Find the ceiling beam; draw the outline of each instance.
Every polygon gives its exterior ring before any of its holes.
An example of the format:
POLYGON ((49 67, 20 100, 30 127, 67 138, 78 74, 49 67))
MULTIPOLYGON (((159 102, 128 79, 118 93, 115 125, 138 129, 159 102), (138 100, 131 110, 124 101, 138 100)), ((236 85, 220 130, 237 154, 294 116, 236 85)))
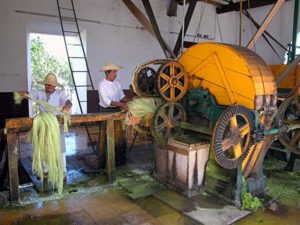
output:
MULTIPOLYGON (((243 10, 248 9, 260 7, 268 5, 274 4, 278 1, 274 0, 246 0, 248 1, 243 1, 243 10)), ((220 8, 216 8, 217 14, 220 14, 233 11, 240 11, 240 4, 239 2, 233 3, 232 2, 227 5, 225 5, 220 8)), ((288 1, 290 0, 285 0, 288 1)))
POLYGON ((176 56, 178 56, 181 47, 182 41, 182 36, 184 37, 186 33, 190 23, 192 16, 198 0, 190 0, 189 3, 189 5, 187 11, 185 15, 184 24, 184 30, 181 28, 180 32, 178 36, 177 41, 174 48, 174 51, 173 51, 176 56), (183 31, 183 36, 182 34, 183 31))
POLYGON ((174 54, 170 48, 168 50, 168 46, 166 46, 163 38, 161 34, 157 23, 150 3, 149 0, 142 0, 142 2, 146 11, 147 14, 152 26, 152 28, 159 43, 166 57, 167 58, 171 58, 169 57, 176 58, 174 54))
POLYGON ((167 15, 171 17, 174 16, 176 17, 177 15, 177 1, 175 0, 169 0, 168 10, 167 11, 167 15))
MULTIPOLYGON (((122 0, 123 2, 126 6, 131 12, 135 17, 148 32, 155 38, 157 38, 157 37, 153 29, 152 25, 149 21, 136 5, 130 0, 122 0)), ((169 46, 166 41, 163 40, 164 44, 164 45, 170 54, 171 55, 173 55, 173 52, 169 46)), ((164 49, 163 50, 164 52, 164 49)))
POLYGON ((254 46, 256 42, 262 34, 266 29, 269 24, 273 18, 274 17, 285 2, 285 0, 277 0, 276 2, 265 18, 261 25, 257 31, 249 42, 246 47, 250 49, 254 46))

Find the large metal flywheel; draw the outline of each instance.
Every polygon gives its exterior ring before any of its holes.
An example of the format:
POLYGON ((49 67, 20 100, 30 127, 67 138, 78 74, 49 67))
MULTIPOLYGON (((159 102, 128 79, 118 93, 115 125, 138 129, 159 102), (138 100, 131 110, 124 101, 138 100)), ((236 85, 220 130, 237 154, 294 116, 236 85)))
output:
POLYGON ((251 136, 255 126, 253 116, 251 111, 244 106, 236 105, 227 108, 222 114, 216 124, 213 135, 212 140, 212 149, 214 153, 217 163, 221 166, 227 169, 233 169, 240 165, 247 155, 253 143, 251 136))

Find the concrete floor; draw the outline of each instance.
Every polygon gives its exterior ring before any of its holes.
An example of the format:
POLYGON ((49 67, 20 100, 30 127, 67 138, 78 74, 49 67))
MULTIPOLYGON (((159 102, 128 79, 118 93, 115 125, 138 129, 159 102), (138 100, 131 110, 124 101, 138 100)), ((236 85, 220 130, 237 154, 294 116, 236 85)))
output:
MULTIPOLYGON (((137 139, 137 146, 129 153, 127 165, 117 168, 117 181, 112 184, 107 184, 105 175, 101 173, 89 173, 85 171, 98 171, 97 164, 97 158, 87 144, 87 139, 82 129, 74 128, 66 139, 67 144, 68 178, 68 182, 65 188, 63 197, 50 193, 40 193, 32 187, 25 188, 21 190, 22 201, 21 206, 12 206, 0 209, 0 225, 19 224, 41 224, 45 225, 76 224, 123 224, 133 225, 137 224, 188 225, 206 224, 215 225, 227 224, 235 219, 230 217, 234 215, 238 218, 241 212, 223 201, 205 193, 196 197, 189 199, 176 192, 166 189, 159 190, 136 199, 130 198, 128 192, 122 183, 127 180, 134 182, 145 176, 151 184, 155 181, 150 179, 153 168, 153 146, 150 140, 142 136, 137 139)), ((300 216, 295 209, 285 208, 276 212, 269 210, 259 211, 235 223, 240 225, 257 224, 269 225, 284 224, 294 225, 299 224, 300 216)), ((25 136, 21 136, 21 158, 31 158, 31 146, 25 143, 25 136)), ((130 137, 127 142, 131 143, 130 137)))

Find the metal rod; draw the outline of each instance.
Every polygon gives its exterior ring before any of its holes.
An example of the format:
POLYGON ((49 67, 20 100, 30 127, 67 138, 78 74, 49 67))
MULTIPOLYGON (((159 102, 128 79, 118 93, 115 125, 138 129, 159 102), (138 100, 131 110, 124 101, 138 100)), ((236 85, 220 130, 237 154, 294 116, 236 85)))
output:
POLYGON ((292 49, 291 53, 290 62, 291 62, 295 59, 296 51, 297 39, 299 18, 299 0, 295 0, 294 7, 294 15, 293 28, 292 45, 292 49))
MULTIPOLYGON (((16 13, 18 13, 32 15, 42 16, 44 17, 59 18, 59 16, 51 14, 40 13, 36 12, 27 11, 19 10, 15 10, 16 13)), ((101 24, 104 23, 99 21, 94 20, 79 18, 78 17, 78 21, 88 22, 92 23, 101 24)), ((66 17, 64 18, 72 19, 72 17, 66 17)))
POLYGON ((239 44, 241 47, 242 43, 242 17, 243 13, 242 15, 243 7, 243 0, 240 0, 240 19, 239 34, 239 44))

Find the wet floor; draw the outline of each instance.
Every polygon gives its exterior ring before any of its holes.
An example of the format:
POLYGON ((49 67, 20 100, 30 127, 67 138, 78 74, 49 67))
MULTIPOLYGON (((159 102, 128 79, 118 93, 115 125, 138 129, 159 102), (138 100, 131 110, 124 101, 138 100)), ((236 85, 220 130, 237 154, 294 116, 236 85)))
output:
MULTIPOLYGON (((43 194, 39 193, 32 187, 22 189, 22 206, 15 207, 11 206, 6 208, 0 209, 0 225, 22 224, 39 225, 82 224, 108 224, 113 225, 122 224, 133 225, 137 224, 186 225, 196 225, 201 223, 197 222, 182 212, 186 210, 194 210, 194 207, 188 207, 196 202, 202 207, 209 209, 213 206, 221 208, 226 204, 218 202, 219 200, 213 197, 209 200, 213 204, 203 201, 202 197, 193 198, 194 203, 190 204, 188 200, 173 192, 160 190, 162 192, 147 196, 138 198, 134 200, 130 198, 124 187, 120 182, 133 177, 136 182, 138 176, 150 176, 153 169, 153 146, 149 142, 144 145, 133 149, 129 155, 128 164, 124 167, 119 168, 117 171, 118 180, 113 184, 107 184, 105 175, 100 173, 86 173, 84 168, 87 164, 93 169, 97 169, 95 165, 97 161, 91 149, 86 143, 86 138, 83 134, 70 133, 66 139, 68 155, 68 166, 69 172, 68 180, 63 197, 47 193, 43 194)), ((273 211, 268 209, 256 212, 248 216, 235 224, 240 225, 296 225, 300 224, 300 212, 291 206, 287 207, 282 207, 275 205, 273 211)), ((30 147, 26 146, 20 154, 24 157, 31 157, 31 152, 30 147)), ((270 176, 275 168, 271 168, 266 174, 270 176)), ((143 138, 140 138, 139 143, 145 143, 143 138)))

